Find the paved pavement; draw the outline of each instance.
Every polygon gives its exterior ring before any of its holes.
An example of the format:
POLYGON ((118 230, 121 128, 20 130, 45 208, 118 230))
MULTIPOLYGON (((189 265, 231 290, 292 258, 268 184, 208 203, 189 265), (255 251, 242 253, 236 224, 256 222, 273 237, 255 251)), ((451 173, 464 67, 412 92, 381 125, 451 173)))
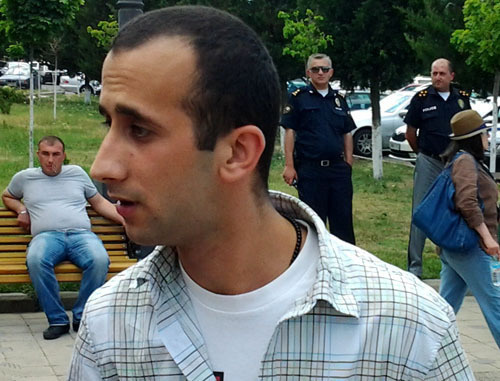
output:
MULTIPOLYGON (((40 312, 32 312, 28 313, 6 313, 0 314, 0 381, 34 380, 43 381, 52 381, 65 380, 71 356, 75 333, 64 335, 57 340, 47 341, 42 338, 42 332, 47 326, 45 315, 40 312)), ((467 296, 457 318, 462 342, 477 380, 484 381, 500 381, 500 350, 496 345, 473 296, 467 296)))

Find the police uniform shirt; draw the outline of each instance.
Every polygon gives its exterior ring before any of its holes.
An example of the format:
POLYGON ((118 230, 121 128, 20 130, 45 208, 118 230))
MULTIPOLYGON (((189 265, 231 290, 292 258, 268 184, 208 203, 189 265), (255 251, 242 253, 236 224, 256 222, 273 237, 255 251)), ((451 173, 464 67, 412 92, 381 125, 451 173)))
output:
POLYGON ((444 151, 450 142, 449 135, 451 133, 450 120, 457 113, 463 110, 471 108, 468 94, 464 91, 450 87, 450 93, 448 99, 445 101, 432 85, 426 89, 419 92, 412 98, 408 112, 404 119, 405 123, 419 130, 418 140, 418 145, 420 150, 428 154, 439 155, 444 151))
POLYGON ((285 107, 281 121, 282 127, 292 129, 296 132, 295 153, 297 159, 322 160, 336 160, 342 156, 344 149, 344 134, 348 133, 354 129, 355 125, 344 97, 330 87, 328 93, 324 98, 311 84, 295 91, 289 95, 288 103, 285 107))

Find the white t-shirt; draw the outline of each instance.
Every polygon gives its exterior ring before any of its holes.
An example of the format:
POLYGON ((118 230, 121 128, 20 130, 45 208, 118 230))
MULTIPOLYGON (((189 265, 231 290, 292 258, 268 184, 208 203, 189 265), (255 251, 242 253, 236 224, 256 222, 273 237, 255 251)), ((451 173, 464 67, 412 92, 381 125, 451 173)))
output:
POLYGON ((446 101, 448 98, 450 94, 450 92, 438 92, 441 97, 446 101))
POLYGON ((57 176, 49 176, 44 174, 41 168, 31 168, 23 170, 15 174, 8 186, 8 192, 16 198, 22 199, 30 215, 31 225, 31 234, 34 236, 41 232, 47 231, 73 229, 83 229, 90 230, 91 224, 86 211, 87 200, 97 194, 97 190, 88 175, 81 167, 74 165, 64 165, 57 176))
POLYGON ((317 90, 319 94, 320 94, 324 97, 326 97, 327 93, 328 95, 329 90, 328 88, 326 89, 317 90))
POLYGON ((221 295, 210 292, 202 288, 191 279, 181 266, 181 270, 193 303, 200 330, 204 338, 208 350, 209 360, 215 372, 220 372, 224 374, 224 381, 255 381, 258 377, 261 363, 278 322, 291 307, 297 299, 304 297, 311 288, 314 282, 319 258, 318 239, 317 234, 308 224, 303 223, 308 232, 304 245, 298 257, 288 269, 270 283, 256 290, 241 295, 221 295))

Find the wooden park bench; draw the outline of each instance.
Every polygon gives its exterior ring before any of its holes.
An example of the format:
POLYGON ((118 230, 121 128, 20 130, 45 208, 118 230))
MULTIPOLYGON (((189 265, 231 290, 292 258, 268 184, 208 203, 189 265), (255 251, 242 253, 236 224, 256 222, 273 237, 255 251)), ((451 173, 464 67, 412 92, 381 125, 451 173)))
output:
MULTIPOLYGON (((0 206, 0 283, 31 283, 26 264, 26 248, 32 237, 22 228, 17 223, 17 214, 0 206)), ((91 207, 87 207, 87 211, 91 220, 92 230, 102 240, 110 258, 110 264, 107 277, 108 279, 137 262, 137 260, 129 257, 127 247, 127 239, 123 227, 97 214, 91 207)), ((79 268, 68 261, 65 261, 55 267, 56 278, 62 282, 77 282, 81 280, 82 272, 79 268)))

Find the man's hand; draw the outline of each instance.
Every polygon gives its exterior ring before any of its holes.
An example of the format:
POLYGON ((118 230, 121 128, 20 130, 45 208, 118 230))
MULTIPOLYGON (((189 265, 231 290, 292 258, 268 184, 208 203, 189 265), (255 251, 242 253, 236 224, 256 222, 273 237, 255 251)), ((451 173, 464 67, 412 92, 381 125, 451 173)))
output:
POLYGON ((20 226, 29 232, 30 232, 30 227, 31 223, 29 214, 26 210, 19 213, 17 219, 19 226, 20 226))
POLYGON ((6 189, 2 192, 2 200, 6 208, 17 213, 18 217, 17 218, 18 224, 29 232, 30 232, 30 226, 31 224, 30 217, 25 205, 20 200, 15 197, 6 189))
POLYGON ((283 172, 283 178, 286 183, 291 186, 293 185, 294 180, 297 180, 298 178, 297 173, 294 167, 290 166, 285 166, 285 168, 283 172))
POLYGON ((417 129, 411 125, 407 125, 407 129, 406 132, 405 137, 413 151, 416 153, 419 151, 417 139, 417 129))

